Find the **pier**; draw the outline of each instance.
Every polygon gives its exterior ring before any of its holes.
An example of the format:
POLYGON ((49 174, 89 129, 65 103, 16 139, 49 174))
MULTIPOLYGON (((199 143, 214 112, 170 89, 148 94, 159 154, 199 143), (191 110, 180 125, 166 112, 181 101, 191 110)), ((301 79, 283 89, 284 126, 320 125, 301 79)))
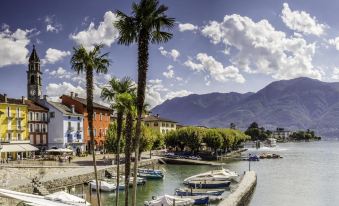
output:
POLYGON ((243 206, 248 205, 251 199, 253 193, 255 189, 257 181, 257 177, 255 172, 253 171, 248 171, 241 180, 237 188, 225 199, 221 202, 220 202, 218 206, 243 206))

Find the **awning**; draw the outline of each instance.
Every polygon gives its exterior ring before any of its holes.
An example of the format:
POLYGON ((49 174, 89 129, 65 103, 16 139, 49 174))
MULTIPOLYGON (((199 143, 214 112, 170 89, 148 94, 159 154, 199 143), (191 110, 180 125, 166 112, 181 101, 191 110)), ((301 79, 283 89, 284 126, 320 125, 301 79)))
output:
POLYGON ((29 144, 3 144, 1 145, 2 147, 1 152, 25 152, 38 151, 39 149, 29 144))

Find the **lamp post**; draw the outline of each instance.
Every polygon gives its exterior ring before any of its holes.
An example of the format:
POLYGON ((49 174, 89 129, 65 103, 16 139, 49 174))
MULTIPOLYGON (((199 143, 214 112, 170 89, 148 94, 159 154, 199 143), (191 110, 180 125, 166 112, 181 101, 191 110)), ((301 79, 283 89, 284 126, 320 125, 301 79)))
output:
POLYGON ((251 158, 251 154, 249 154, 249 160, 248 158, 249 166, 249 172, 251 169, 250 165, 251 166, 250 164, 251 162, 250 156, 251 158))

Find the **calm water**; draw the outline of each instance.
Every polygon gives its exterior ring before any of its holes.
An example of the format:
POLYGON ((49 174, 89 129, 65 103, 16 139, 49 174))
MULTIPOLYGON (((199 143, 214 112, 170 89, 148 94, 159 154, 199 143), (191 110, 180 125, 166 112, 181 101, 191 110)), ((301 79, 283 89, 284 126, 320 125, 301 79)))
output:
MULTIPOLYGON (((249 149, 249 153, 273 152, 281 155, 285 158, 276 160, 263 160, 251 163, 251 169, 256 171, 258 176, 258 183, 254 195, 250 204, 252 206, 304 206, 339 205, 339 142, 320 141, 322 142, 300 143, 291 143, 279 144, 277 148, 272 149, 264 148, 259 150, 249 149)), ((142 206, 145 200, 150 200, 154 195, 173 194, 175 188, 179 187, 184 179, 189 176, 212 169, 214 167, 208 166, 197 166, 167 165, 162 167, 166 170, 166 178, 162 181, 148 181, 145 186, 138 188, 138 205, 142 206)), ((248 162, 244 161, 229 162, 226 167, 241 173, 248 169, 248 162)), ((103 193, 102 196, 104 206, 113 205, 115 194, 103 193)), ((95 194, 92 194, 92 201, 95 201, 95 194)), ((120 196, 123 200, 123 191, 120 196)), ((88 193, 86 198, 89 199, 88 193)))

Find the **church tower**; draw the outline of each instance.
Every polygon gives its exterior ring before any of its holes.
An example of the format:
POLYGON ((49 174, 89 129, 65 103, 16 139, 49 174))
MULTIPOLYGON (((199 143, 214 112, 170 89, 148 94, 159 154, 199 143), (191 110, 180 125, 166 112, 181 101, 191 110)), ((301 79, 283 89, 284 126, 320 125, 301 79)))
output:
POLYGON ((33 44, 33 49, 31 54, 29 60, 27 75, 27 95, 28 99, 35 101, 39 100, 42 94, 42 89, 41 91, 42 85, 42 81, 41 76, 42 78, 42 73, 40 70, 40 60, 38 56, 34 45, 33 44))

